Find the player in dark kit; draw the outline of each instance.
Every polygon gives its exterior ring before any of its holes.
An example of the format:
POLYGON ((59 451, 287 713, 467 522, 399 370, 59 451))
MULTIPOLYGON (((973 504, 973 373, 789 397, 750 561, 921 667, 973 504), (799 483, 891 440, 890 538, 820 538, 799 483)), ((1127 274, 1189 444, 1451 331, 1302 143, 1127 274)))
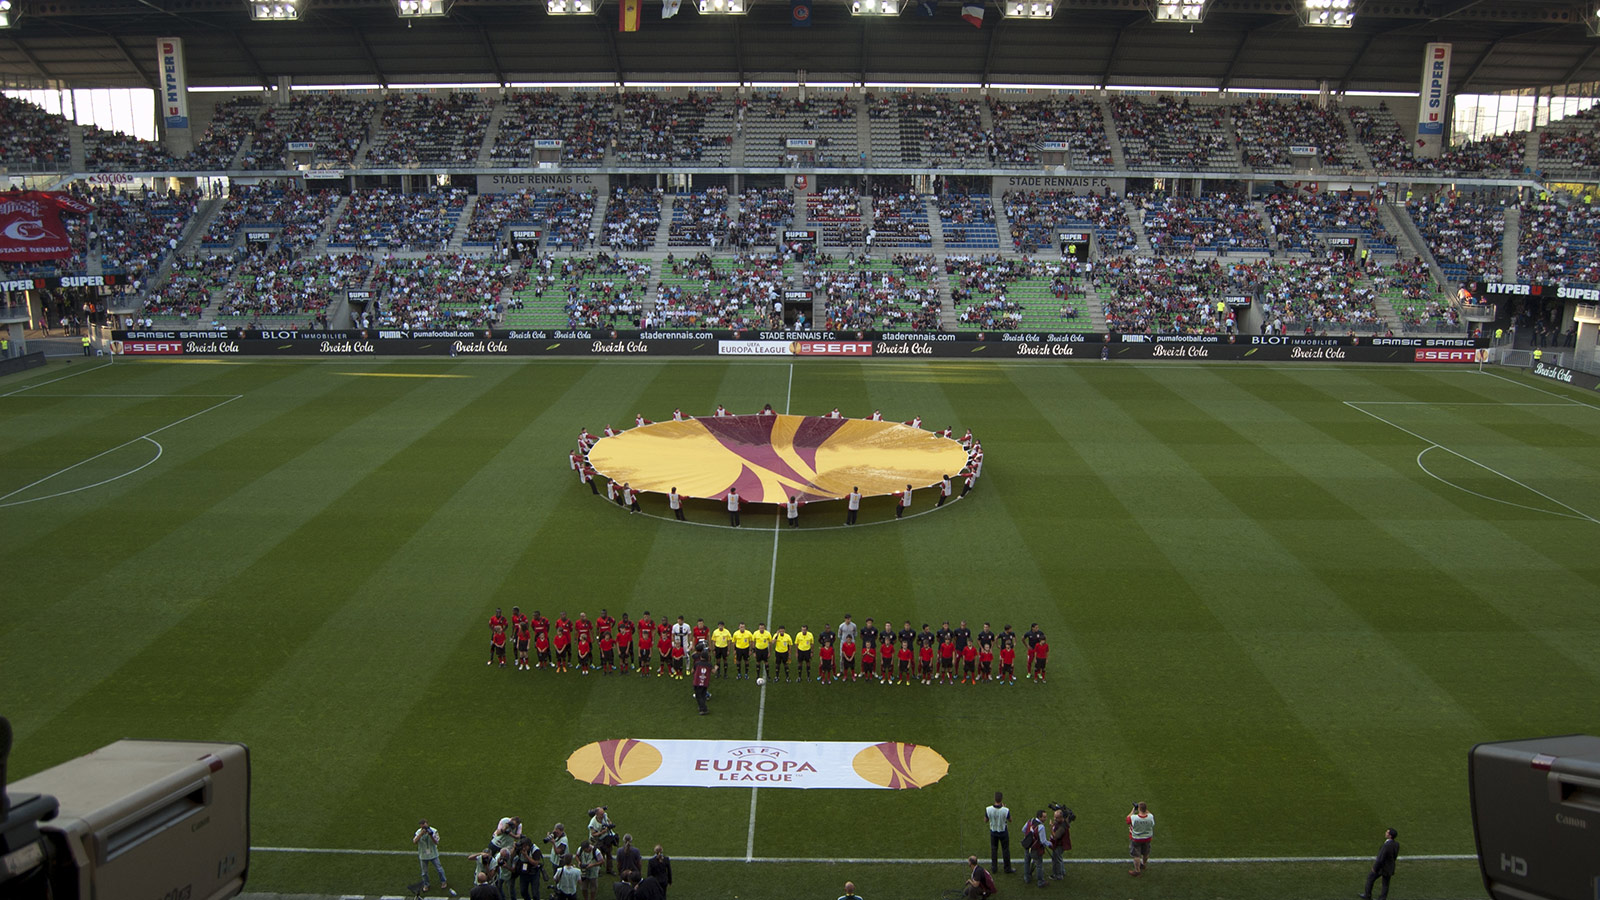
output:
POLYGON ((873 619, 868 617, 860 630, 860 641, 863 652, 876 651, 879 639, 879 630, 873 623, 873 619))
POLYGON ((1035 656, 1034 650, 1039 642, 1044 639, 1044 633, 1039 629, 1038 622, 1031 624, 1029 630, 1023 634, 1023 638, 1027 649, 1025 667, 1026 672, 1031 678, 1035 656))
POLYGON ((980 646, 993 644, 996 638, 995 633, 991 630, 990 623, 985 622, 982 628, 977 635, 976 641, 980 646))

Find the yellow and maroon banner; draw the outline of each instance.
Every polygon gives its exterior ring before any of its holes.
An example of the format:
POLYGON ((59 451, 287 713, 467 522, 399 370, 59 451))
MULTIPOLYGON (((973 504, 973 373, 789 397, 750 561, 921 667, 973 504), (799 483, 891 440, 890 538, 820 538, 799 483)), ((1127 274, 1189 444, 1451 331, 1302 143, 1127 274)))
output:
POLYGON ((592 467, 607 478, 643 491, 664 493, 675 487, 682 496, 722 500, 732 487, 749 503, 784 503, 792 496, 805 501, 841 499, 858 487, 864 496, 887 495, 911 486, 920 489, 957 475, 967 465, 967 452, 959 442, 897 422, 790 415, 740 415, 647 424, 598 441, 587 455, 592 467))
POLYGON ((566 768, 577 780, 602 785, 740 787, 780 787, 806 789, 918 789, 937 782, 949 772, 949 761, 928 747, 897 742, 730 741, 614 739, 587 744, 570 754, 566 768))
POLYGON ((637 32, 640 27, 643 0, 619 0, 619 16, 618 31, 623 32, 637 32))

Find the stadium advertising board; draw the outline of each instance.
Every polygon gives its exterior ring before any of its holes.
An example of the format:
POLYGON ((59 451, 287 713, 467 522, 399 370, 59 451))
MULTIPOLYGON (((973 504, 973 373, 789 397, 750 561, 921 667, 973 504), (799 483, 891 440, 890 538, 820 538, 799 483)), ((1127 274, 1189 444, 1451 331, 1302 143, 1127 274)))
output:
POLYGON ((1600 390, 1600 377, 1545 363, 1541 361, 1535 361, 1529 371, 1534 375, 1562 383, 1592 390, 1600 390))
POLYGON ((773 741, 723 741, 625 738, 594 742, 578 748, 567 759, 567 770, 575 779, 595 785, 676 786, 749 788, 754 786, 805 789, 917 789, 941 780, 948 772, 949 761, 928 747, 900 742, 773 741))
POLYGON ((1480 280, 1467 283, 1469 292, 1475 296, 1503 296, 1552 297, 1592 302, 1600 301, 1600 288, 1580 285, 1571 285, 1535 282, 1484 282, 1480 280))
POLYGON ((1452 45, 1448 43, 1428 43, 1425 48, 1418 116, 1417 139, 1413 154, 1419 158, 1437 158, 1442 151, 1443 131, 1447 109, 1452 45))
POLYGON ((307 153, 314 152, 315 148, 314 141, 288 141, 285 145, 287 151, 294 153, 302 152, 307 153))
POLYGON ((305 171, 302 176, 306 180, 310 181, 319 180, 339 180, 344 178, 345 174, 342 170, 332 169, 315 169, 305 171))
POLYGON ((565 172, 554 172, 510 173, 477 175, 477 192, 481 194, 506 193, 521 191, 559 190, 600 191, 609 190, 609 178, 604 174, 565 172))
POLYGON ((1053 191, 1081 195, 1104 193, 1108 190, 1122 192, 1125 187, 1125 179, 1094 176, 1018 175, 1008 175, 993 177, 992 193, 997 198, 1008 192, 1025 191, 1053 191))
POLYGON ((1485 341, 1466 338, 1382 338, 1196 335, 1192 336, 1106 335, 1083 333, 1009 333, 988 335, 937 333, 729 332, 614 332, 596 329, 524 330, 426 330, 380 329, 365 331, 118 331, 112 351, 126 355, 367 356, 606 356, 919 357, 1014 359, 1049 359, 1386 362, 1391 363, 1472 363, 1485 341))
POLYGON ((564 139, 555 139, 544 138, 540 139, 535 139, 534 144, 535 149, 562 149, 564 146, 564 139))
POLYGON ((785 145, 787 149, 816 149, 818 145, 818 140, 813 138, 788 138, 785 145))
POLYGON ((247 229, 244 233, 244 238, 247 243, 268 243, 272 241, 274 237, 274 232, 269 229, 247 229))
POLYGON ((105 274, 103 275, 75 275, 23 278, 0 280, 0 291, 5 292, 57 288, 112 287, 127 283, 127 276, 119 274, 105 274))
POLYGON ((157 38, 158 57, 161 85, 162 115, 167 129, 189 129, 186 91, 186 76, 182 40, 177 37, 157 38))
POLYGON ((540 239, 542 235, 542 230, 537 228, 512 228, 508 230, 508 237, 512 242, 533 243, 537 243, 540 239))

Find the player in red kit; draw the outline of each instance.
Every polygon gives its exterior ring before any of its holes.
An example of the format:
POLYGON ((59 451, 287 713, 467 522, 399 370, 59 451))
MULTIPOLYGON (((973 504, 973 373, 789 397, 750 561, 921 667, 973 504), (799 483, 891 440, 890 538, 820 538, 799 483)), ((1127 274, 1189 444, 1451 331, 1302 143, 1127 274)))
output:
POLYGON ((857 648, 854 641, 847 638, 840 644, 839 664, 841 680, 854 681, 856 677, 856 664, 857 648))
POLYGON ((976 663, 978 652, 976 645, 969 643, 962 649, 963 670, 962 677, 958 681, 964 679, 967 684, 976 684, 976 663))
POLYGON ((669 630, 664 627, 658 627, 657 632, 656 650, 659 658, 657 676, 660 677, 668 673, 670 664, 670 653, 673 642, 669 630))
POLYGON ((926 685, 933 683, 935 647, 931 644, 924 644, 919 649, 919 672, 921 682, 926 685))
POLYGON ((528 658, 531 639, 531 629, 525 617, 521 622, 514 626, 515 658, 515 667, 519 670, 527 670, 531 669, 528 658))
POLYGON ((981 645, 979 653, 979 669, 981 679, 986 682, 991 681, 993 677, 993 660, 994 656, 991 644, 985 643, 981 645))
POLYGON ((571 660, 571 649, 570 645, 571 637, 570 631, 558 630, 554 631, 553 642, 555 660, 554 665, 556 673, 565 673, 569 667, 571 660))
POLYGON ((913 655, 914 652, 912 642, 908 641, 902 641, 899 646, 898 654, 899 670, 899 683, 908 686, 911 680, 913 655))
POLYGON ((539 648, 541 637, 543 641, 543 650, 539 655, 538 667, 542 667, 550 661, 548 657, 550 622, 536 609, 529 622, 533 632, 535 648, 539 648))
POLYGON ((999 680, 1003 683, 1015 684, 1014 666, 1015 650, 1011 644, 1003 643, 1000 652, 1000 667, 999 680))
POLYGON ((955 648, 953 640, 947 638, 939 644, 938 653, 938 660, 939 680, 943 683, 952 683, 955 679, 954 662, 955 648))
POLYGON ((655 638, 655 626, 647 610, 637 623, 638 669, 642 677, 648 675, 655 638))
POLYGON ((592 651, 593 646, 587 631, 579 633, 576 641, 578 664, 580 674, 586 676, 593 663, 592 651))
POLYGON ((822 643, 818 649, 819 659, 819 680, 826 685, 832 683, 834 674, 835 662, 835 649, 831 643, 822 643))
POLYGON ((877 658, 876 648, 869 644, 864 647, 861 658, 862 679, 870 682, 876 679, 876 670, 877 658))
POLYGON ((583 640, 591 638, 593 631, 593 622, 589 620, 585 612, 580 612, 576 620, 573 624, 576 636, 579 640, 583 640))
POLYGON ((616 640, 610 631, 606 630, 600 633, 599 640, 601 675, 611 675, 615 667, 615 652, 616 640))
POLYGON ((488 660, 485 665, 491 665, 495 662, 496 656, 494 637, 496 633, 503 633, 508 623, 500 608, 497 608, 489 620, 489 625, 491 629, 491 647, 488 660))
POLYGON ((703 618, 697 620, 692 629, 693 640, 690 646, 697 647, 702 643, 709 645, 710 629, 707 627, 703 618))
POLYGON ((492 655, 503 669, 506 665, 506 647, 507 637, 504 625, 495 625, 491 641, 492 655))
POLYGON ((534 644, 537 656, 537 666, 542 668, 551 663, 551 648, 549 635, 548 631, 535 633, 534 644))
POLYGON ((888 685, 892 684, 894 679, 895 647, 893 640, 884 638, 879 645, 880 676, 882 683, 888 685))
POLYGON ((1048 643, 1042 635, 1033 649, 1034 660, 1033 671, 1033 679, 1039 683, 1045 683, 1046 679, 1045 672, 1049 649, 1048 643))
POLYGON ((595 625, 596 634, 607 634, 613 631, 615 624, 615 619, 609 615, 606 609, 602 608, 594 621, 595 625))
POLYGON ((556 633, 565 632, 568 638, 569 642, 572 636, 573 625, 564 612, 559 613, 553 624, 556 633))
POLYGON ((514 606, 512 612, 509 622, 511 632, 515 633, 517 626, 527 622, 528 618, 520 612, 520 607, 514 606))
POLYGON ((619 661, 619 672, 624 675, 629 672, 634 653, 633 642, 634 633, 633 624, 625 613, 617 627, 616 638, 619 661))
POLYGON ((671 641, 670 653, 671 657, 671 676, 677 680, 685 677, 684 665, 685 659, 685 649, 681 642, 671 641))

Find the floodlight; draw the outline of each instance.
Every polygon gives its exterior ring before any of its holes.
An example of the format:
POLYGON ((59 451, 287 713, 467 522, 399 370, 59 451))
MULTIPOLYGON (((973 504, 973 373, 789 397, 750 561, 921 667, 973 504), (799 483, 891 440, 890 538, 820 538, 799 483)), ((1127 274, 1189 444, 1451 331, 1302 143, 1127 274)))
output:
POLYGON ((0 0, 0 28, 8 28, 13 27, 20 16, 20 10, 15 7, 14 0, 0 0))
POLYGON ((404 19, 436 17, 442 17, 447 14, 449 5, 448 0, 396 0, 399 17, 404 19))
POLYGON ((301 0, 250 0, 249 6, 252 21, 297 21, 300 16, 301 0))
POLYGON ((885 16, 889 17, 898 16, 902 10, 900 0, 853 0, 851 7, 851 14, 857 16, 885 16))
POLYGON ((746 13, 748 8, 746 0, 699 0, 698 7, 699 13, 703 15, 741 15, 746 13))
POLYGON ((1185 24, 1195 24, 1203 21, 1209 0, 1152 0, 1152 16, 1155 22, 1185 24))
POLYGON ((1002 14, 1009 18, 1034 19, 1052 19, 1055 12, 1055 4, 1046 0, 1004 0, 1001 5, 1002 14))
POLYGON ((1352 28, 1355 0, 1303 0, 1302 16, 1304 25, 1315 27, 1352 28))
POLYGON ((594 0, 546 0, 547 15, 569 15, 592 14, 596 12, 594 0))
POLYGON ((1594 37, 1600 37, 1600 9, 1584 16, 1585 25, 1589 36, 1594 37))

